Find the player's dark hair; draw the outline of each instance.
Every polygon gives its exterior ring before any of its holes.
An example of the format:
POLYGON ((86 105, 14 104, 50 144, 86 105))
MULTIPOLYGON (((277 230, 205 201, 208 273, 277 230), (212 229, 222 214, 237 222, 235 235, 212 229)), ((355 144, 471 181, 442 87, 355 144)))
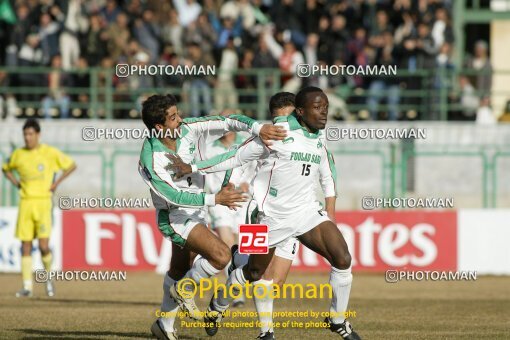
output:
POLYGON ((306 103, 308 94, 312 93, 316 93, 318 92, 323 93, 323 90, 317 87, 310 86, 302 89, 298 92, 295 98, 295 107, 300 108, 304 108, 305 104, 306 103))
POLYGON ((271 115, 275 115, 274 114, 276 110, 290 106, 294 106, 295 99, 295 95, 293 93, 287 92, 279 92, 271 97, 269 103, 269 110, 271 115))
POLYGON ((153 95, 143 102, 142 107, 142 119, 147 128, 150 130, 154 129, 156 124, 164 124, 167 111, 170 107, 177 105, 177 101, 175 97, 170 94, 165 95, 153 95))
POLYGON ((41 131, 40 125, 36 118, 28 118, 24 124, 22 129, 23 131, 27 129, 32 128, 38 133, 41 131))

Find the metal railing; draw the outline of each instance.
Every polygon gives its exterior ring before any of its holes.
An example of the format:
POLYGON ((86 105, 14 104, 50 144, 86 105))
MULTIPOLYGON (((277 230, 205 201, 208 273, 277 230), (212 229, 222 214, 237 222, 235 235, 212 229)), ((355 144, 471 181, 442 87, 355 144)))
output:
MULTIPOLYGON (((488 208, 498 208, 498 196, 501 186, 499 179, 502 173, 497 171, 498 162, 503 158, 510 159, 510 150, 501 150, 492 146, 484 146, 473 148, 469 150, 455 150, 439 147, 410 149, 403 146, 403 143, 390 143, 385 144, 366 146, 342 145, 331 149, 338 161, 343 157, 373 156, 381 162, 373 162, 373 169, 379 169, 381 174, 380 181, 380 194, 384 197, 392 197, 407 196, 411 194, 421 195, 425 194, 408 189, 408 176, 414 176, 408 165, 409 159, 415 159, 437 157, 450 160, 463 157, 472 158, 481 160, 481 198, 479 207, 488 208)), ((98 156, 100 161, 100 191, 102 196, 116 197, 116 162, 120 156, 130 156, 137 158, 140 150, 114 150, 108 158, 103 150, 92 151, 64 149, 63 151, 71 155, 91 155, 98 156)), ((2 176, 2 192, 0 206, 15 205, 19 202, 18 189, 13 186, 2 176)), ((340 186, 345 177, 342 173, 338 171, 338 180, 340 186)), ((366 194, 373 194, 378 190, 374 188, 373 192, 366 194)), ((3 159, 4 154, 0 153, 3 159)))
MULTIPOLYGON (((138 88, 131 82, 136 76, 117 78, 114 74, 114 70, 94 67, 85 69, 73 69, 66 71, 58 70, 70 79, 77 76, 88 75, 90 87, 62 87, 62 91, 71 99, 70 112, 77 109, 81 116, 89 118, 138 118, 141 105, 141 101, 150 94, 159 93, 171 93, 179 97, 181 110, 188 115, 190 110, 190 93, 192 86, 189 80, 184 80, 181 86, 155 86, 166 80, 160 76, 155 76, 152 87, 138 88)), ((397 83, 398 112, 414 111, 422 113, 421 119, 447 120, 449 112, 463 110, 459 102, 451 102, 452 94, 459 93, 459 87, 456 81, 460 75, 475 77, 483 74, 475 70, 460 70, 440 69, 412 70, 397 69, 398 83, 394 81, 396 76, 377 76, 377 80, 393 82, 385 85, 385 89, 377 91, 377 95, 380 99, 377 105, 377 111, 388 112, 392 108, 387 99, 395 90, 387 87, 393 83, 397 83)), ((279 69, 252 69, 236 71, 233 75, 234 90, 227 92, 225 96, 234 96, 239 104, 235 108, 259 119, 267 119, 269 97, 282 88, 282 74, 279 69), (249 84, 243 87, 240 83, 249 84)), ((28 109, 32 111, 28 115, 35 113, 40 116, 44 116, 42 100, 50 93, 44 77, 54 70, 46 67, 21 67, 7 68, 3 67, 0 71, 8 74, 11 85, 0 87, 2 96, 16 96, 18 107, 23 110, 28 109), (27 86, 26 79, 30 78, 31 86, 27 86)), ((372 95, 369 88, 355 87, 348 82, 335 88, 328 89, 328 93, 345 102, 349 112, 357 112, 368 109, 367 102, 372 95)), ((213 108, 215 95, 221 95, 218 88, 211 87, 211 103, 213 108)), ((490 96, 505 96, 510 98, 510 91, 499 92, 491 91, 490 96)), ((490 74, 510 75, 510 71, 495 71, 490 74)), ((303 85, 311 80, 302 77, 303 85)), ((206 106, 200 102, 200 110, 204 110, 206 106)), ((478 91, 477 96, 488 95, 478 91)), ((52 105, 54 110, 59 105, 52 105)))

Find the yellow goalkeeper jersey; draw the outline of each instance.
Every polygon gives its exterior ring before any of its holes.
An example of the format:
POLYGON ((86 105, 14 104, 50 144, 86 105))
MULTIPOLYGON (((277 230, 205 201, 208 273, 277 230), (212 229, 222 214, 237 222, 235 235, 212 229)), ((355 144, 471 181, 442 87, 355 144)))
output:
POLYGON ((2 169, 5 171, 15 171, 19 173, 21 186, 20 193, 20 198, 51 198, 52 194, 50 190, 51 186, 55 179, 56 174, 60 171, 69 169, 75 162, 70 157, 56 148, 41 143, 39 146, 31 150, 24 148, 19 148, 14 151, 6 163, 3 164, 2 169))

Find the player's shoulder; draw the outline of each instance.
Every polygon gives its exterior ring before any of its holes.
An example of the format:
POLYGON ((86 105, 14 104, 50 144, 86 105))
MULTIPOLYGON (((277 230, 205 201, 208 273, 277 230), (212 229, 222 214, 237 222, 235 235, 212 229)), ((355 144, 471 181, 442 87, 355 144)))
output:
POLYGON ((212 116, 198 117, 190 117, 184 118, 182 122, 184 126, 185 125, 190 125, 198 123, 202 123, 210 121, 220 121, 225 120, 225 116, 214 115, 210 115, 212 116))
POLYGON ((49 144, 39 144, 40 152, 46 155, 53 155, 57 154, 61 152, 61 150, 53 146, 47 145, 49 144))

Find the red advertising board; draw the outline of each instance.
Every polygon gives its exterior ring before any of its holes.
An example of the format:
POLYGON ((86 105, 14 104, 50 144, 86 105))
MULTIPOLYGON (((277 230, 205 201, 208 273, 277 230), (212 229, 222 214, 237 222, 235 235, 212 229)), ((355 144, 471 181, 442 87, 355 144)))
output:
POLYGON ((158 264, 163 243, 163 238, 156 226, 155 210, 95 210, 75 210, 63 212, 63 259, 62 266, 63 270, 76 269, 84 270, 88 269, 133 270, 154 270, 158 264))
MULTIPOLYGON (((337 224, 347 242, 352 258, 353 270, 378 272, 390 269, 421 270, 457 270, 457 213, 450 211, 441 212, 425 211, 341 211, 336 214, 337 224)), ((293 264, 293 270, 297 269, 306 271, 315 270, 320 271, 329 270, 329 264, 321 257, 301 245, 299 252, 299 257, 293 264)))
MULTIPOLYGON (((337 223, 345 238, 353 259, 353 270, 378 272, 390 269, 423 270, 457 270, 457 212, 409 211, 396 212, 392 211, 337 211, 337 223)), ((168 265, 171 254, 170 243, 163 239, 155 224, 155 210, 76 210, 63 212, 62 235, 63 250, 62 269, 153 270, 157 267, 163 268, 168 265)), ((292 270, 315 271, 329 271, 329 264, 322 258, 301 245, 292 270)))

